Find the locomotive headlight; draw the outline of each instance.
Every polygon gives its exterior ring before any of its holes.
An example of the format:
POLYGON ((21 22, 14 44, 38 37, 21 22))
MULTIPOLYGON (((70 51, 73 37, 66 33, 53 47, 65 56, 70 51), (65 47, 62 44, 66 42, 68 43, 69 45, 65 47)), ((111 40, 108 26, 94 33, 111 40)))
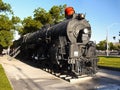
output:
POLYGON ((85 15, 83 14, 79 15, 82 17, 80 18, 85 18, 85 15))
POLYGON ((89 31, 86 27, 83 31, 85 34, 89 33, 89 31))
POLYGON ((84 19, 85 18, 85 14, 81 14, 83 13, 79 14, 78 15, 78 20, 84 19))

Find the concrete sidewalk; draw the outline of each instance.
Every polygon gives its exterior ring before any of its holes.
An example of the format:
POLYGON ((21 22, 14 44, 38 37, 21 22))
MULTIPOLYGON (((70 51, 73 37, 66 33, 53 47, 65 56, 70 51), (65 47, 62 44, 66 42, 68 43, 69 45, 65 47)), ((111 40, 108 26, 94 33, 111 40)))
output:
POLYGON ((0 57, 0 65, 1 63, 3 67, 13 87, 13 90, 85 90, 85 88, 81 87, 80 87, 77 85, 70 84, 69 82, 63 80, 56 77, 55 76, 48 73, 38 68, 33 67, 26 64, 18 60, 14 59, 10 60, 9 57, 10 56, 2 56, 4 57, 0 57))

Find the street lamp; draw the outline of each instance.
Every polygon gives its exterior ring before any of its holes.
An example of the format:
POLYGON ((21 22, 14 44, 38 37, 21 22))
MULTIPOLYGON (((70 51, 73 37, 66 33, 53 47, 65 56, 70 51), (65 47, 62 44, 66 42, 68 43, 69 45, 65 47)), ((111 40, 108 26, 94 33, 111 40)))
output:
POLYGON ((120 31, 119 33, 119 44, 120 42, 120 31))
POLYGON ((109 56, 109 52, 108 48, 109 50, 108 39, 108 27, 107 30, 106 39, 107 45, 107 49, 106 53, 107 51, 107 56, 109 56))
MULTIPOLYGON (((107 31, 106 36, 107 48, 106 47, 107 56, 109 56, 109 49, 108 40, 109 42, 108 37, 108 33, 109 35, 108 31, 109 31, 111 27, 116 26, 114 25, 120 25, 120 23, 114 23, 110 25, 107 27, 106 33, 107 31)), ((119 35, 120 37, 120 33, 119 31, 119 35)), ((118 27, 119 27, 120 26, 118 26, 118 27)), ((120 39, 119 38, 119 40, 120 40, 120 39)))

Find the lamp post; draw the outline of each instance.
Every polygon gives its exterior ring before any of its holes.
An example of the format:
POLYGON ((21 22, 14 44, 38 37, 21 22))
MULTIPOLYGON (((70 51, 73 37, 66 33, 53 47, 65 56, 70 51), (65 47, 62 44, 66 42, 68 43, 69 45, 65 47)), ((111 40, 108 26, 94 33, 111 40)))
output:
POLYGON ((109 52, 108 48, 109 50, 108 39, 108 27, 107 29, 106 40, 107 44, 107 48, 106 53, 107 51, 107 56, 109 56, 109 52))
MULTIPOLYGON (((109 35, 108 31, 109 33, 110 28, 114 26, 114 27, 117 25, 120 25, 120 23, 114 23, 110 25, 107 27, 106 33, 107 31, 106 36, 107 48, 106 47, 107 56, 109 56, 109 47, 108 42, 109 44, 108 35, 109 37, 108 33, 109 35)), ((119 35, 120 37, 120 33, 119 31, 119 35)), ((120 26, 117 26, 118 27, 120 26)), ((119 38, 119 40, 120 40, 120 39, 119 38)))
POLYGON ((119 41, 118 41, 120 44, 120 30, 119 33, 119 41))

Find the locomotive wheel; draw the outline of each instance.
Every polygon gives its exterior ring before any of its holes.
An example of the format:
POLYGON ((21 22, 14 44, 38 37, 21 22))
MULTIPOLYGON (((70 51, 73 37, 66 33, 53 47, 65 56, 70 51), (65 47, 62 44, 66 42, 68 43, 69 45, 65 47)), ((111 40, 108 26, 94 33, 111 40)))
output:
POLYGON ((51 47, 50 50, 50 59, 53 64, 59 65, 60 64, 59 59, 58 47, 51 47))

